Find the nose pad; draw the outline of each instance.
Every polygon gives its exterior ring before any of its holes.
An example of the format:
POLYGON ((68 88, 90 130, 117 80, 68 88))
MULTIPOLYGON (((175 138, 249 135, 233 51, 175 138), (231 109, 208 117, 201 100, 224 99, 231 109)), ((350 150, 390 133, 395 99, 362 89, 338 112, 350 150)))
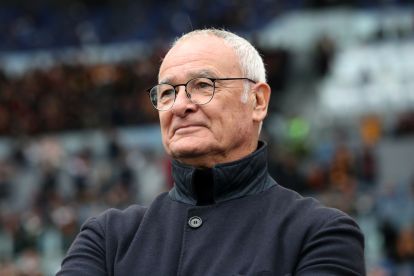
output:
POLYGON ((191 95, 187 93, 186 89, 185 91, 185 86, 183 85, 179 85, 181 86, 176 87, 176 103, 177 101, 181 96, 180 95, 184 96, 185 98, 185 100, 190 100, 191 102, 191 95), (181 94, 180 91, 180 90, 183 90, 181 94))
POLYGON ((176 87, 176 95, 175 102, 172 108, 173 113, 180 114, 185 114, 189 112, 190 110, 194 110, 195 106, 195 104, 191 101, 190 97, 191 96, 186 93, 184 84, 176 87), (183 91, 180 90, 185 90, 183 91))

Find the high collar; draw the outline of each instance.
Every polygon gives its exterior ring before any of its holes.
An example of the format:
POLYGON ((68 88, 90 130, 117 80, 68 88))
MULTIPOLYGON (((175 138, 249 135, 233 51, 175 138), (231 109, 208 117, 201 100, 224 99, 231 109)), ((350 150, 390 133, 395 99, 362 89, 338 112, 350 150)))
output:
POLYGON ((245 157, 239 160, 227 163, 218 164, 209 169, 200 169, 181 163, 176 160, 172 160, 172 172, 175 186, 169 193, 170 197, 174 200, 193 205, 208 205, 225 201, 245 196, 259 193, 274 185, 273 181, 269 181, 267 170, 267 143, 259 141, 257 150, 245 157))

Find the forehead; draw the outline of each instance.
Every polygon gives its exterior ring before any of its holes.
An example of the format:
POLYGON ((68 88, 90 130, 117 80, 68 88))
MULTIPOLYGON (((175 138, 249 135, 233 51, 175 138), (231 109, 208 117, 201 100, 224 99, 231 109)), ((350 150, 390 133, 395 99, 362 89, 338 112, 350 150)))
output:
POLYGON ((193 76, 197 76, 201 72, 210 72, 212 77, 227 77, 240 76, 241 71, 240 69, 239 60, 234 51, 230 46, 225 43, 223 39, 210 35, 196 35, 198 36, 191 37, 179 42, 167 53, 161 65, 159 73, 159 81, 183 81, 193 76))

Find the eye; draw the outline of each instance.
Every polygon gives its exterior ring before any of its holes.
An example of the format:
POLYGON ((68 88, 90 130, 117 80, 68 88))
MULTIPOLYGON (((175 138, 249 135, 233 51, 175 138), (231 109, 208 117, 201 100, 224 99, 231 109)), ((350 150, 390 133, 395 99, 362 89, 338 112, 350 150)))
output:
POLYGON ((173 98, 175 95, 175 91, 173 87, 160 87, 159 91, 158 92, 158 99, 160 100, 164 100, 173 98))
POLYGON ((212 87, 212 84, 207 82, 199 82, 198 84, 197 82, 197 87, 202 88, 207 88, 212 87))
POLYGON ((211 80, 204 78, 198 78, 200 79, 195 79, 191 84, 192 88, 197 90, 201 90, 210 89, 213 87, 213 82, 211 80))

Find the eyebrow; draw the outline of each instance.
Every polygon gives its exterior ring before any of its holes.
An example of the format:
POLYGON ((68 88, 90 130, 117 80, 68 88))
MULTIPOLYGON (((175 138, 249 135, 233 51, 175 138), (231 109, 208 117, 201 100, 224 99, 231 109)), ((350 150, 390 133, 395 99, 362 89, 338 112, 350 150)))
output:
MULTIPOLYGON (((191 72, 186 75, 188 80, 200 77, 211 78, 217 77, 217 74, 212 71, 207 69, 205 69, 195 72, 191 72)), ((161 84, 169 84, 173 83, 175 78, 173 77, 168 77, 158 82, 161 84)))

